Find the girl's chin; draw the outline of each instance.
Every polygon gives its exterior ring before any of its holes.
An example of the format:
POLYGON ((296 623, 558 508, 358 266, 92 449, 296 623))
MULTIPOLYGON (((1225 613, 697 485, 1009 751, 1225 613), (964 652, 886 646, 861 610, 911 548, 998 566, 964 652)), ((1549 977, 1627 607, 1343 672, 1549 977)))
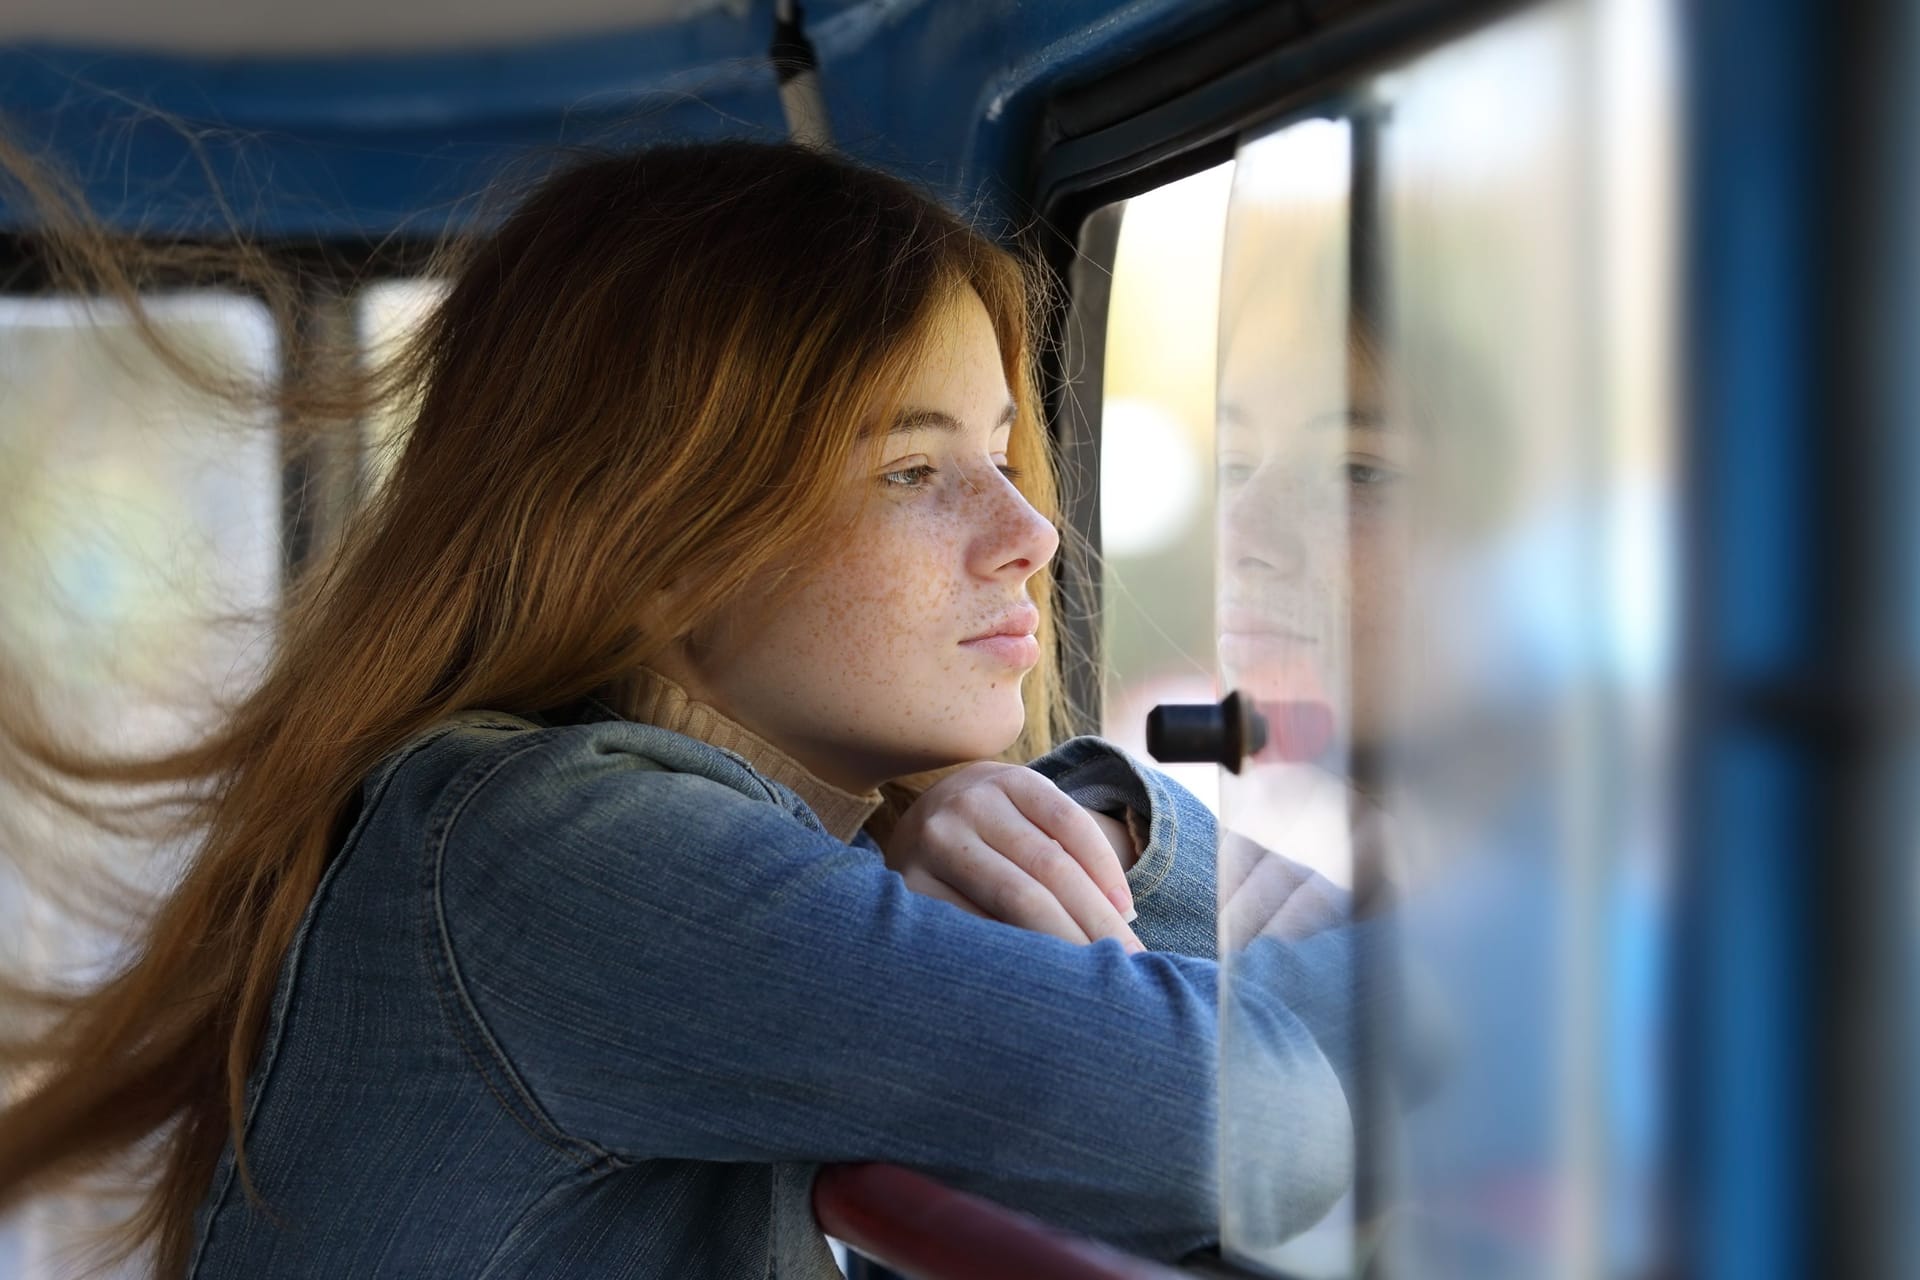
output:
POLYGON ((1226 664, 1222 673, 1226 688, 1237 689, 1247 696, 1266 701, 1293 701, 1331 703, 1329 684, 1316 664, 1298 655, 1285 658, 1271 657, 1264 661, 1226 664))
POLYGON ((1016 686, 1010 699, 989 700, 979 707, 976 714, 961 728, 956 745, 967 752, 966 758, 972 760, 992 759, 1000 756, 1018 741, 1026 725, 1025 709, 1016 686))
POLYGON ((963 720, 957 719, 938 726, 921 725, 905 727, 899 739, 883 747, 876 743, 873 751, 896 761, 897 776, 907 776, 981 761, 998 759, 1017 742, 1024 727, 1024 717, 983 714, 963 720))

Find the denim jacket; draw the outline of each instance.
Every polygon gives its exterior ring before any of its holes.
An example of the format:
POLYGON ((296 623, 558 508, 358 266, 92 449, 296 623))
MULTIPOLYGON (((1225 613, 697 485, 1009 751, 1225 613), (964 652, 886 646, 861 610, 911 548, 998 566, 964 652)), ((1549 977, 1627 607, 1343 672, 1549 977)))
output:
MULTIPOLYGON (((1179 786, 1096 738, 1075 738, 1032 765, 1089 808, 1127 805, 1152 836, 1130 875, 1146 954, 1130 955, 1111 939, 1083 946, 987 920, 909 891, 863 832, 851 845, 829 836, 801 799, 729 750, 601 710, 584 722, 557 724, 494 712, 465 712, 418 738, 377 768, 287 956, 246 1098, 247 1164, 261 1201, 244 1196, 230 1145, 199 1214, 191 1277, 628 1277, 817 1280, 839 1274, 810 1209, 811 1178, 820 1162, 889 1160, 1144 1256, 1171 1260, 1218 1239, 1215 1109, 1219 1010, 1212 815, 1179 786)), ((1254 1004, 1254 1041, 1290 1140, 1259 1176, 1261 1194, 1304 1229, 1340 1196, 1352 1172, 1339 1018, 1340 964, 1262 938, 1235 963, 1271 963, 1271 982, 1236 984, 1254 1004)))

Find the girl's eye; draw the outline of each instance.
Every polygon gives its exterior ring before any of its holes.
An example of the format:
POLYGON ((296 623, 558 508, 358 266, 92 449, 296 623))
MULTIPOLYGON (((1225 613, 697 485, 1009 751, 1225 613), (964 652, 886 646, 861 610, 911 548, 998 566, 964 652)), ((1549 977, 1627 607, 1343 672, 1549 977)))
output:
MULTIPOLYGON (((936 468, 928 464, 920 464, 884 473, 880 477, 881 482, 889 487, 912 489, 924 487, 938 472, 936 468)), ((1023 474, 1020 469, 1009 464, 997 464, 999 472, 1010 482, 1016 482, 1023 474)))
POLYGON ((885 473, 880 478, 883 484, 893 487, 912 489, 922 487, 937 473, 935 468, 927 464, 921 464, 885 473))
POLYGON ((1222 463, 1219 468, 1219 481, 1223 487, 1233 488, 1244 484, 1251 479, 1256 469, 1253 465, 1244 462, 1228 461, 1222 463))
POLYGON ((1355 487, 1374 487, 1389 484, 1401 478, 1401 473, 1396 469, 1385 465, 1354 460, 1350 460, 1344 464, 1347 482, 1355 487))

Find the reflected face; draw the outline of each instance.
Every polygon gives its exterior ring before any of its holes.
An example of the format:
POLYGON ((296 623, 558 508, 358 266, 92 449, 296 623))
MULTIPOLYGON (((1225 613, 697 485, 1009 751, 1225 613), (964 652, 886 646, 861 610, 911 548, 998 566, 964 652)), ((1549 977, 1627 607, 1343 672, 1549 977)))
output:
POLYGON ((903 412, 874 450, 858 449, 843 479, 843 521, 777 605, 765 603, 771 592, 749 592, 740 605, 714 618, 658 668, 782 749, 828 782, 859 792, 906 773, 997 755, 1017 738, 1026 722, 1020 680, 1040 660, 1028 583, 1058 549, 1058 532, 1016 489, 1006 466, 1013 408, 995 332, 982 302, 968 290, 947 309, 930 352, 906 386, 903 412))
POLYGON ((1319 703, 1332 709, 1336 739, 1359 747, 1374 744, 1383 736, 1405 587, 1410 490, 1419 466, 1415 439, 1390 411, 1380 378, 1363 355, 1349 372, 1346 352, 1325 352, 1314 361, 1249 340, 1230 350, 1222 376, 1218 444, 1222 539, 1218 621, 1220 658, 1226 683, 1259 699, 1319 703))

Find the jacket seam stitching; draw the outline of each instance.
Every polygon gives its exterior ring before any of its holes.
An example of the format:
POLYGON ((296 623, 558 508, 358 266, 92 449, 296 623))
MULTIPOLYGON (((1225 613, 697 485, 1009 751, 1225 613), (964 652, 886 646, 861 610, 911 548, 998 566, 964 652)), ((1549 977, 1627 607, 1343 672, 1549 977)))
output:
MULTIPOLYGON (((291 1014, 313 914, 334 883, 336 870, 343 866, 362 838, 370 817, 382 802, 405 761, 459 726, 448 726, 437 732, 423 735, 404 746, 390 766, 377 774, 374 788, 343 845, 333 859, 306 910, 294 940, 282 962, 288 968, 284 976, 288 1003, 274 1020, 275 1034, 259 1048, 263 1059, 258 1065, 258 1082, 247 1102, 241 1129, 242 1141, 251 1139, 258 1111, 278 1062, 281 1035, 287 1015, 291 1014)), ((202 1265, 216 1216, 225 1208, 237 1175, 237 1158, 227 1159, 216 1197, 209 1206, 206 1221, 196 1240, 194 1252, 186 1274, 191 1279, 202 1265)))
MULTIPOLYGON (((557 1183, 527 1205, 492 1250, 477 1276, 477 1280, 487 1280, 497 1274, 497 1269, 526 1237, 553 1219, 559 1207, 554 1202, 557 1197, 564 1197, 572 1188, 565 1184, 557 1183)), ((627 1166, 615 1157, 603 1169, 598 1162, 579 1167, 579 1173, 596 1178, 602 1172, 615 1171, 627 1166)))
POLYGON ((1172 875, 1177 861, 1180 826, 1178 806, 1172 794, 1129 761, 1127 765, 1139 775, 1150 806, 1153 811, 1150 815, 1150 831, 1163 818, 1166 827, 1163 840, 1150 840, 1150 844, 1159 844, 1162 865, 1155 868, 1152 878, 1138 888, 1135 898, 1145 898, 1161 887, 1172 875))
POLYGON ((455 1036, 486 1089, 512 1118, 534 1138, 584 1169, 604 1160, 623 1168, 627 1162, 593 1143, 564 1131, 541 1106, 524 1077, 486 1023, 466 984, 446 919, 444 895, 445 847, 459 818, 491 778, 524 755, 549 745, 537 739, 514 747, 499 759, 478 761, 448 789, 466 788, 460 795, 445 802, 428 831, 433 930, 438 933, 438 948, 452 992, 445 990, 436 968, 435 988, 455 1027, 455 1036), (518 1108, 504 1095, 466 1034, 458 1030, 463 1024, 477 1036, 519 1101, 518 1108), (450 997, 456 1007, 446 1008, 450 997))

